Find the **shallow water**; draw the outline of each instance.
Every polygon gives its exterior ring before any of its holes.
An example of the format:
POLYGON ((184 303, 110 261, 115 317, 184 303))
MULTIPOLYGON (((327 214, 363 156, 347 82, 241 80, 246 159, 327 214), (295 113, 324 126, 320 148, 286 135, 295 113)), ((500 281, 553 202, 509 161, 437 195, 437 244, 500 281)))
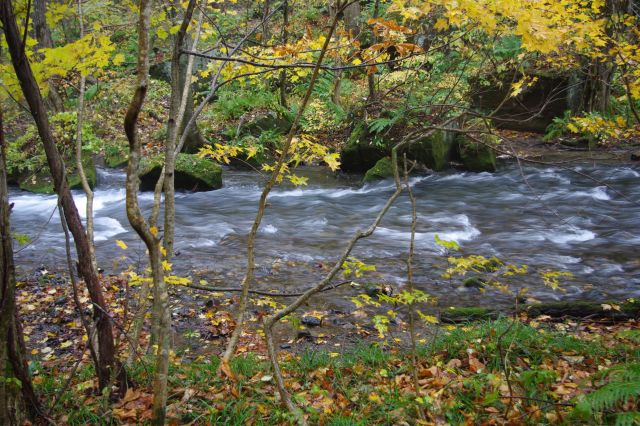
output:
MULTIPOLYGON (((529 287, 529 295, 540 300, 575 299, 605 300, 640 296, 640 228, 640 167, 631 164, 572 166, 570 170, 548 167, 525 166, 523 175, 516 165, 508 165, 496 173, 446 173, 410 179, 419 205, 414 265, 416 286, 439 297, 443 305, 511 304, 511 298, 493 291, 482 297, 477 290, 461 287, 460 280, 444 280, 440 276, 446 266, 446 256, 434 241, 434 235, 459 242, 463 254, 495 255, 508 262, 528 265, 532 274, 510 280, 514 289, 529 287), (563 284, 564 293, 545 288, 537 272, 551 269, 573 272, 574 277, 563 284)), ((312 285, 331 265, 356 230, 368 226, 394 189, 391 180, 360 186, 358 176, 334 176, 313 167, 299 172, 309 177, 309 185, 301 188, 279 187, 272 192, 257 243, 258 287, 291 291, 312 285)), ((176 195, 176 245, 175 270, 215 284, 238 285, 244 270, 247 233, 253 221, 263 178, 255 172, 224 170, 225 187, 216 191, 176 195)), ((109 274, 131 266, 142 269, 146 251, 126 221, 124 175, 120 171, 100 170, 95 197, 95 237, 99 262, 109 274), (123 240, 130 248, 124 251, 116 246, 115 239, 123 240)), ((29 235, 34 241, 15 255, 21 273, 28 274, 40 265, 64 270, 64 239, 55 207, 57 198, 11 190, 10 201, 15 203, 11 221, 16 232, 29 235)), ((368 280, 401 286, 405 281, 411 217, 409 198, 404 194, 393 206, 374 235, 358 244, 352 255, 378 268, 368 280)), ((351 289, 345 288, 335 293, 318 296, 324 306, 346 310, 351 289)), ((147 214, 153 196, 147 192, 140 197, 147 214)), ((79 209, 84 211, 84 195, 75 194, 79 209)))

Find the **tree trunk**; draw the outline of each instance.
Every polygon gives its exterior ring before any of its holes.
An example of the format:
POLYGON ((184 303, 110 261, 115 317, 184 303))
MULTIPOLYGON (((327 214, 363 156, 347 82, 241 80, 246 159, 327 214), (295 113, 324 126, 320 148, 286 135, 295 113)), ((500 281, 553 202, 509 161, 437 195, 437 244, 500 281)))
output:
MULTIPOLYGON (((374 101, 376 93, 375 90, 375 73, 368 73, 367 77, 368 85, 368 97, 367 101, 370 103, 374 101)), ((375 0, 373 13, 372 18, 374 19, 378 18, 379 12, 379 6, 380 0, 375 0)), ((372 34, 372 44, 376 43, 376 38, 375 34, 372 34)))
POLYGON ((10 207, 8 201, 6 167, 6 154, 2 116, 0 109, 0 233, 2 241, 0 249, 0 378, 0 425, 21 425, 28 418, 35 420, 41 413, 40 405, 32 386, 26 360, 26 353, 22 331, 17 315, 15 300, 15 288, 16 284, 10 224, 10 207))
POLYGON ((270 0, 265 0, 264 4, 263 13, 263 27, 262 40, 263 44, 267 44, 269 43, 270 35, 269 27, 267 17, 269 16, 270 12, 271 4, 270 0))
MULTIPOLYGON (((279 101, 281 106, 286 109, 288 107, 287 104, 286 89, 287 77, 286 69, 281 69, 279 77, 279 101)), ((282 45, 286 46, 289 36, 288 32, 289 18, 289 7, 288 0, 284 0, 283 6, 283 17, 282 40, 282 45)))
MULTIPOLYGON (((38 43, 37 48, 53 48, 53 40, 50 29, 46 22, 46 0, 34 0, 32 17, 35 36, 38 43)), ((49 110, 55 112, 62 112, 64 108, 63 102, 55 84, 51 79, 48 83, 49 90, 45 101, 49 110)))
MULTIPOLYGON (((94 223, 93 210, 94 194, 87 179, 82 160, 82 156, 84 112, 84 102, 86 82, 86 77, 81 74, 80 79, 76 125, 76 165, 78 173, 80 177, 83 190, 86 196, 86 232, 89 244, 90 252, 90 256, 93 266, 97 271, 97 262, 95 253, 94 234, 94 223)), ((84 37, 84 20, 82 5, 82 0, 77 0, 78 17, 80 30, 80 38, 84 37)))
POLYGON ((130 152, 126 180, 126 206, 128 219, 133 228, 144 242, 148 250, 154 286, 154 297, 152 315, 152 332, 156 337, 156 364, 153 387, 154 396, 152 425, 164 425, 166 417, 167 383, 168 377, 169 353, 170 313, 168 303, 168 295, 161 262, 160 241, 157 230, 147 224, 140 209, 138 200, 139 180, 137 173, 141 152, 141 145, 137 135, 137 120, 144 102, 148 86, 149 56, 149 33, 151 9, 151 0, 140 0, 139 7, 138 38, 138 62, 137 79, 135 92, 126 114, 124 124, 125 131, 129 144, 130 152))
MULTIPOLYGON (((196 4, 196 0, 190 0, 187 7, 179 30, 174 39, 174 44, 171 62, 171 93, 167 137, 165 145, 164 189, 165 199, 164 243, 167 259, 171 258, 173 254, 175 209, 175 172, 176 146, 185 126, 185 114, 193 115, 193 105, 191 89, 191 77, 194 58, 189 56, 186 66, 181 60, 181 53, 183 49, 189 50, 188 44, 197 45, 202 19, 202 13, 199 20, 196 38, 191 44, 187 38, 187 30, 192 18, 196 4)), ((188 130, 197 132, 197 127, 193 126, 188 130)))
MULTIPOLYGON (((90 255, 89 241, 66 179, 64 164, 56 145, 41 94, 22 46, 22 37, 17 27, 11 2, 6 0, 0 2, 0 16, 13 65, 23 93, 35 122, 43 145, 54 184, 54 188, 60 199, 66 221, 73 236, 78 257, 78 267, 80 275, 84 278, 93 306, 93 317, 97 330, 99 346, 98 351, 99 362, 96 366, 100 390, 110 387, 111 374, 117 366, 116 361, 112 324, 104 298, 101 285, 90 255)), ((122 369, 117 372, 122 386, 126 383, 126 377, 122 369)), ((119 390, 124 391, 124 386, 119 390)))

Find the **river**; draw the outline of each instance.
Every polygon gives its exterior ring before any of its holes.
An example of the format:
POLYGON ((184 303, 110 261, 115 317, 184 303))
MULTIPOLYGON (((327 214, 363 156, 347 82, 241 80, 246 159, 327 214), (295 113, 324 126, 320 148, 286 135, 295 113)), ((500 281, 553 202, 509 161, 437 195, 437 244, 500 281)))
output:
MULTIPOLYGON (((441 305, 511 304, 512 298, 490 289, 483 297, 477 289, 461 286, 460 279, 448 280, 440 277, 447 265, 444 250, 435 244, 434 235, 460 243, 460 253, 496 256, 511 263, 528 265, 530 274, 513 278, 508 282, 516 290, 527 286, 529 296, 539 300, 583 299, 598 300, 640 297, 640 167, 628 164, 572 165, 567 169, 539 166, 519 167, 512 162, 496 173, 445 173, 410 178, 419 205, 414 265, 415 285, 439 298, 441 305), (562 291, 555 291, 543 285, 538 273, 547 270, 571 271, 574 277, 564 280, 562 291)), ((310 179, 307 187, 278 187, 272 192, 257 243, 257 287, 290 291, 310 286, 327 271, 356 229, 367 227, 393 191, 392 180, 361 186, 358 176, 334 175, 316 167, 299 171, 310 179)), ((245 267, 246 235, 255 217, 263 177, 254 171, 224 170, 222 190, 176 195, 176 252, 174 272, 213 284, 238 285, 245 267)), ((100 168, 95 197, 95 237, 99 262, 107 273, 117 273, 131 266, 139 271, 144 267, 145 250, 126 220, 123 172, 100 168), (114 241, 122 240, 130 247, 123 251, 114 241)), ((32 241, 26 248, 15 247, 19 275, 30 274, 42 264, 51 270, 65 270, 64 240, 53 196, 33 194, 12 189, 9 201, 15 203, 11 219, 15 232, 28 235, 32 241)), ((411 216, 409 198, 404 194, 393 206, 373 236, 361 241, 352 254, 366 263, 376 265, 377 271, 359 281, 383 282, 397 288, 405 283, 411 216)), ((328 307, 349 307, 353 289, 341 289, 336 293, 322 295, 328 307)), ((147 213, 153 198, 150 193, 141 195, 141 203, 147 213)), ((78 192, 75 199, 83 213, 85 198, 78 192)))

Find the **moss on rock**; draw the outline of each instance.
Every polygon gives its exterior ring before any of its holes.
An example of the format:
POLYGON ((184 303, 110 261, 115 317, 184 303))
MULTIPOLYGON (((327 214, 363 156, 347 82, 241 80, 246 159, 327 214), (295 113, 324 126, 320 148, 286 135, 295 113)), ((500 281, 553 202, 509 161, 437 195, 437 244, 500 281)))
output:
POLYGON ((345 145, 340 153, 341 170, 347 172, 352 172, 363 173, 375 166, 378 161, 390 153, 390 150, 375 144, 372 137, 369 133, 367 123, 363 121, 355 125, 345 145))
POLYGON ((421 140, 413 144, 408 150, 408 156, 423 164, 434 171, 440 171, 448 169, 454 147, 455 138, 453 132, 438 131, 432 135, 421 140))
POLYGON ((125 145, 116 145, 105 149, 104 162, 105 166, 111 168, 118 168, 122 167, 127 164, 128 158, 128 147, 125 145))
MULTIPOLYGON (((176 190, 198 191, 205 191, 217 189, 222 186, 222 170, 221 166, 207 159, 201 158, 194 154, 187 154, 181 153, 176 157, 175 178, 175 186, 176 190)), ((162 170, 164 156, 154 156, 156 157, 142 159, 139 169, 139 176, 141 180, 140 188, 144 191, 149 191, 153 190, 162 170)))
MULTIPOLYGON (((19 182, 19 187, 23 190, 36 193, 49 194, 54 194, 54 189, 53 180, 48 170, 44 170, 40 172, 23 178, 19 182)), ((95 187, 97 180, 97 174, 95 164, 91 154, 83 154, 83 168, 91 189, 95 187)), ((71 189, 82 189, 82 182, 75 166, 75 159, 70 159, 65 162, 68 182, 71 189)))
POLYGON ((483 144, 468 140, 467 138, 462 135, 456 139, 458 149, 458 153, 465 169, 474 172, 495 172, 496 168, 496 159, 495 152, 490 148, 483 144))
POLYGON ((468 322, 482 320, 493 319, 497 318, 498 314, 496 311, 487 308, 475 307, 450 307, 450 308, 442 311, 441 316, 441 321, 445 323, 453 323, 468 322))
POLYGON ((365 183, 388 178, 393 176, 393 169, 391 159, 388 157, 386 157, 381 159, 370 169, 366 172, 363 181, 365 183))

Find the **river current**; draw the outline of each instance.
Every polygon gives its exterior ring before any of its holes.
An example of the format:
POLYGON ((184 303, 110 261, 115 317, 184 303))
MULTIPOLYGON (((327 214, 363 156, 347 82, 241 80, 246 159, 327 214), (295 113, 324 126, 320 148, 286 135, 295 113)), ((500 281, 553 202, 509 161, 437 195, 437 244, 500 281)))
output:
MULTIPOLYGON (((438 297, 443 305, 510 304, 513 298, 492 290, 482 297, 476 288, 465 288, 458 277, 452 280, 440 277, 448 265, 443 249, 435 244, 434 236, 459 242, 461 255, 497 256, 505 262, 528 265, 529 275, 513 277, 507 282, 516 290, 527 286, 529 296, 539 300, 581 299, 602 300, 640 297, 640 168, 635 165, 572 165, 568 169, 508 164, 496 173, 444 173, 410 178, 417 201, 417 225, 414 272, 416 286, 438 297), (574 276, 563 280, 561 292, 545 287, 538 273, 549 270, 570 271, 574 276)), ((368 227, 394 189, 392 180, 360 185, 358 176, 335 175, 310 167, 299 172, 310 178, 307 187, 277 187, 270 196, 257 243, 257 287, 290 291, 310 286, 326 272, 356 230, 368 227)), ((224 170, 224 187, 216 191, 176 195, 176 256, 173 263, 175 272, 214 284, 238 286, 245 267, 246 236, 256 213, 263 177, 254 171, 224 170)), ((110 274, 132 267, 142 271, 146 250, 128 224, 125 211, 124 174, 120 171, 101 169, 95 194, 95 235, 99 264, 110 274), (116 245, 116 240, 122 240, 130 247, 124 251, 116 245)), ((15 203, 11 219, 14 231, 31 237, 31 243, 23 248, 17 247, 16 261, 20 276, 30 274, 42 265, 51 270, 65 270, 64 238, 57 214, 55 196, 39 195, 11 189, 9 201, 15 203)), ((411 204, 405 193, 395 204, 372 236, 359 242, 352 256, 377 267, 376 271, 359 281, 383 282, 397 288, 405 283, 411 220, 411 204)), ((321 296, 328 306, 346 308, 352 288, 321 296)), ((140 199, 147 214, 153 196, 145 192, 140 199)), ((80 212, 84 212, 84 195, 75 193, 80 212)))

